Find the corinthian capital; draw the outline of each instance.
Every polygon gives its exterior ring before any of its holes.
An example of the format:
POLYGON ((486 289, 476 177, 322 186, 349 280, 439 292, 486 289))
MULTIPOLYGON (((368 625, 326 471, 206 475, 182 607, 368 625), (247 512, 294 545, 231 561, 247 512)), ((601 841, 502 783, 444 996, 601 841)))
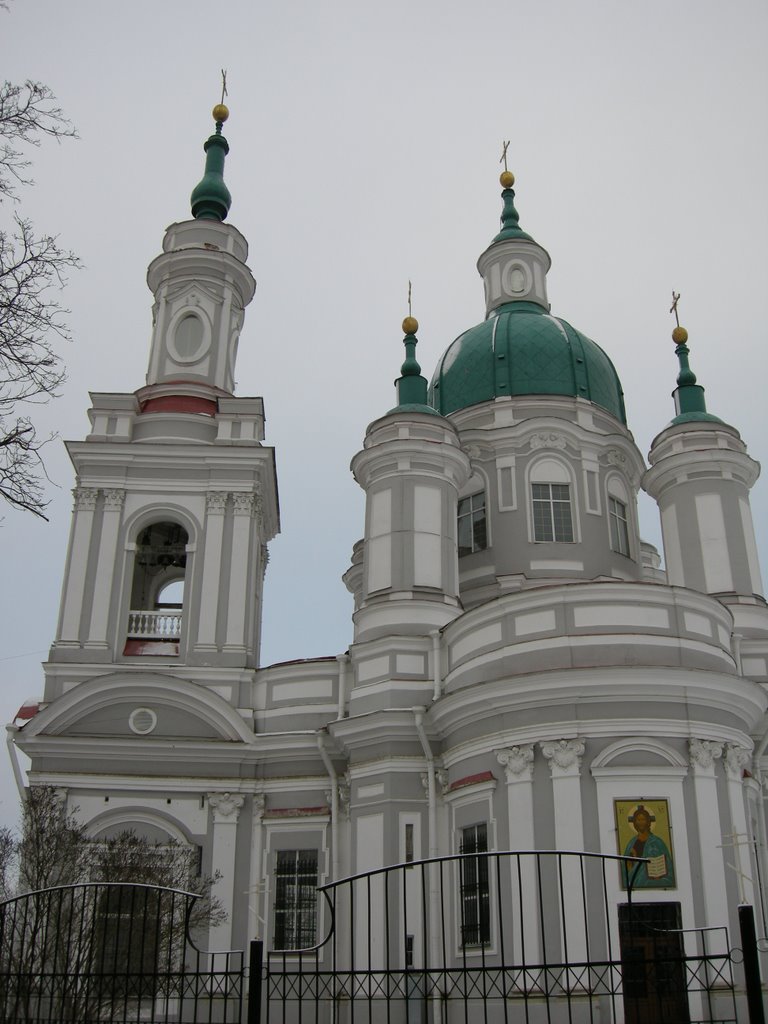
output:
POLYGON ((524 744, 495 750, 498 763, 504 766, 507 782, 531 781, 533 772, 534 748, 533 744, 524 744))
POLYGON ((714 741, 695 739, 690 740, 689 744, 690 762, 694 769, 710 769, 713 765, 714 760, 722 757, 722 744, 714 741))
POLYGON ((98 495, 98 489, 81 487, 77 487, 73 489, 74 503, 74 511, 92 511, 95 509, 98 495))
POLYGON ((244 796, 237 794, 232 794, 228 793, 212 793, 208 794, 208 801, 213 811, 214 823, 219 823, 223 822, 236 823, 238 819, 240 811, 244 803, 244 796))
POLYGON ((206 505, 208 513, 215 513, 222 514, 225 510, 228 496, 227 492, 217 491, 211 491, 206 494, 206 505))
POLYGON ((726 748, 725 761, 726 772, 730 780, 742 780, 744 769, 748 767, 751 762, 751 751, 748 749, 737 744, 727 744, 726 748))
POLYGON ((252 493, 234 492, 232 496, 233 498, 233 508, 236 515, 252 516, 260 511, 260 499, 257 495, 252 493))
POLYGON ((581 758, 585 750, 585 743, 579 739, 562 739, 558 741, 544 742, 540 744, 543 755, 549 762, 552 775, 578 775, 581 767, 581 758))
POLYGON ((124 504, 126 493, 124 489, 113 488, 105 490, 104 495, 104 509, 110 511, 119 511, 124 504))

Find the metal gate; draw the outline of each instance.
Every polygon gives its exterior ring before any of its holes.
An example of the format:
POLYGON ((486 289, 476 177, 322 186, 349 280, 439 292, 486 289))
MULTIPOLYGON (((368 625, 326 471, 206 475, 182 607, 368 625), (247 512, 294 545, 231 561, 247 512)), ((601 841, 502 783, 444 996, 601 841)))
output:
MULTIPOLYGON (((268 1024, 466 1024, 477 1021, 486 1024, 608 1024, 660 1020, 663 1024, 708 1021, 736 1024, 735 998, 727 931, 663 934, 633 900, 632 879, 637 859, 584 853, 475 851, 459 855, 392 866, 321 886, 318 913, 320 943, 308 950, 269 950, 264 963, 264 1007, 268 1024), (666 1011, 673 1004, 685 1008, 681 1016, 670 1017, 666 1011), (623 905, 621 931, 618 910, 623 905)), ((258 1021, 256 1000, 249 1021, 258 1021)))
POLYGON ((196 947, 189 934, 190 914, 197 894, 154 886, 125 883, 88 883, 57 887, 25 894, 0 903, 0 1021, 18 1024, 90 1024, 197 1022, 240 1023, 242 1013, 244 968, 242 951, 204 952, 196 947))

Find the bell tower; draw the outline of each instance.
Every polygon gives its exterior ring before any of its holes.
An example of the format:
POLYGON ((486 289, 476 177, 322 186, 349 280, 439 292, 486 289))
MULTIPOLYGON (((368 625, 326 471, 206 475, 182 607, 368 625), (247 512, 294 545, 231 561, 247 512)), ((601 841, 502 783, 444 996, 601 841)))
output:
POLYGON ((185 677, 212 686, 236 707, 240 703, 239 684, 243 670, 258 667, 263 580, 268 542, 279 530, 274 451, 264 445, 264 411, 261 397, 234 397, 234 366, 245 309, 255 293, 255 282, 246 262, 249 248, 243 234, 225 221, 232 200, 224 180, 224 159, 230 148, 222 132, 229 110, 220 103, 213 109, 215 131, 205 143, 206 171, 191 196, 192 218, 168 227, 161 254, 150 264, 147 280, 154 297, 152 334, 146 385, 129 394, 92 393, 91 430, 86 440, 66 445, 76 471, 75 498, 58 627, 46 672, 46 701, 56 698, 76 683, 111 671, 176 671, 183 665, 185 677))

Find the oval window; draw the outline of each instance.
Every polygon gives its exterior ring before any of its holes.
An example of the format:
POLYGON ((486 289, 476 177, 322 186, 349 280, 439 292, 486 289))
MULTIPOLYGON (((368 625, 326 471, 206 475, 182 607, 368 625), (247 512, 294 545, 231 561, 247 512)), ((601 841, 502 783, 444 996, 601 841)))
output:
POLYGON ((179 356, 183 360, 192 360, 200 353, 204 339, 204 329, 203 324, 199 317, 190 313, 181 318, 176 328, 174 339, 175 347, 179 356))

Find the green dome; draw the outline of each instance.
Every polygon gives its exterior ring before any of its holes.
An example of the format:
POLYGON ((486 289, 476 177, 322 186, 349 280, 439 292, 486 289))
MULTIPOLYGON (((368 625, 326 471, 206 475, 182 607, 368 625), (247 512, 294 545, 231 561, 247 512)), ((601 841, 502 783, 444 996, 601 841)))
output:
POLYGON ((446 415, 458 410, 503 396, 528 395, 564 395, 584 398, 602 407, 623 423, 626 423, 622 386, 613 364, 600 347, 565 321, 551 315, 537 303, 521 301, 506 304, 497 308, 487 320, 463 333, 447 349, 438 365, 429 388, 429 402, 439 413, 446 415))

